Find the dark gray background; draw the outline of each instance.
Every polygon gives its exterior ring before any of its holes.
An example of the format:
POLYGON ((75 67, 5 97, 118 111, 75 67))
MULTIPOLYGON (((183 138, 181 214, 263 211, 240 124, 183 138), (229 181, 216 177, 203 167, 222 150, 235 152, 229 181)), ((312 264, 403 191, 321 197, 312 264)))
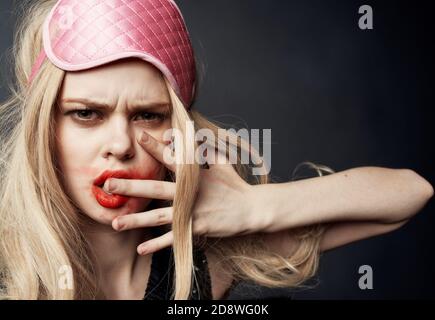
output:
MULTIPOLYGON (((434 184, 435 175, 431 153, 433 145, 433 85, 434 57, 432 22, 433 8, 429 1, 407 1, 299 0, 295 1, 273 0, 184 0, 178 2, 185 17, 204 76, 201 82, 195 107, 206 115, 229 126, 272 129, 272 175, 275 181, 288 181, 296 164, 306 160, 327 165, 337 171, 364 165, 413 169, 434 184), (374 30, 363 31, 358 28, 358 7, 369 3, 374 9, 374 30)), ((290 296, 296 299, 356 299, 435 298, 434 222, 434 205, 432 200, 423 211, 402 228, 392 233, 351 244, 326 253, 322 257, 316 288, 295 293, 287 290, 270 290, 241 285, 231 294, 229 298, 248 298, 290 296), (358 286, 358 267, 364 264, 372 265, 374 272, 374 289, 362 291, 358 286)), ((2 54, 0 98, 4 99, 7 93, 4 84, 8 77, 4 56, 12 41, 14 3, 20 1, 2 0, 0 7, 0 50, 2 54)))

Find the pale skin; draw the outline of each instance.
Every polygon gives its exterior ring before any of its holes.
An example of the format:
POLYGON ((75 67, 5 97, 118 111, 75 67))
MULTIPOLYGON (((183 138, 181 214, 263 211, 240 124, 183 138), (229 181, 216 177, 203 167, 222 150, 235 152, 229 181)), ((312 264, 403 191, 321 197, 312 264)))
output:
MULTIPOLYGON (((60 97, 60 111, 57 116, 58 155, 69 195, 85 215, 96 224, 86 232, 96 253, 102 280, 101 292, 109 299, 142 299, 150 271, 151 254, 172 244, 173 238, 171 231, 158 238, 152 238, 146 228, 172 223, 172 207, 146 210, 150 199, 174 199, 175 183, 161 181, 165 170, 175 171, 175 167, 163 161, 163 150, 169 146, 162 138, 163 132, 171 127, 170 117, 156 119, 151 112, 164 113, 169 104, 169 96, 160 73, 148 64, 137 60, 126 60, 86 71, 67 73, 60 97), (155 179, 145 180, 123 179, 107 179, 104 188, 108 192, 136 197, 126 208, 109 209, 99 206, 89 193, 84 192, 89 186, 90 180, 105 169, 121 169, 135 168, 144 172, 152 172, 155 179), (108 106, 101 108, 101 116, 85 125, 82 121, 93 112, 66 114, 70 110, 83 109, 86 105, 76 102, 82 98, 103 100, 108 106), (132 101, 144 99, 140 113, 130 108, 132 101)), ((412 170, 374 167, 358 167, 326 176, 291 182, 252 186, 239 177, 231 165, 215 165, 201 171, 200 188, 192 214, 194 234, 207 237, 231 237, 260 232, 265 234, 266 244, 274 251, 283 255, 290 255, 295 244, 288 231, 293 228, 321 223, 328 227, 321 241, 321 250, 325 251, 363 239, 393 231, 404 224, 423 207, 433 194, 433 188, 426 180, 412 170)), ((213 299, 222 299, 232 281, 216 269, 217 259, 206 251, 211 275, 213 299)))

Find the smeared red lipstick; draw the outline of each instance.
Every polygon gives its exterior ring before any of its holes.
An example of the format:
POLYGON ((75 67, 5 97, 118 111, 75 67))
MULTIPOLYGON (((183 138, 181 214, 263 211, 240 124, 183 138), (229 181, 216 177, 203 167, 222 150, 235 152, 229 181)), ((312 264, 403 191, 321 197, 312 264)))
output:
POLYGON ((110 178, 131 179, 147 179, 134 170, 117 170, 113 171, 109 170, 106 170, 99 176, 94 180, 92 187, 92 191, 94 196, 99 204, 104 207, 114 209, 122 207, 130 198, 125 196, 114 194, 109 194, 105 192, 102 188, 106 180, 110 178))

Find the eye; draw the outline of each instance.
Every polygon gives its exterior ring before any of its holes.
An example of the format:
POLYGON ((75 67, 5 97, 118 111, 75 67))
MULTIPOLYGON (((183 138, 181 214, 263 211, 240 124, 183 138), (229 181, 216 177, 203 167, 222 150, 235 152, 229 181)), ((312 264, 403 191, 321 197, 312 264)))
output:
POLYGON ((67 113, 67 114, 72 116, 74 120, 84 123, 88 123, 96 121, 101 117, 101 114, 97 111, 90 109, 75 109, 77 110, 72 110, 67 113))
POLYGON ((85 119, 89 119, 93 117, 91 116, 97 114, 93 111, 89 110, 78 110, 77 112, 76 110, 76 115, 80 118, 85 119))
POLYGON ((145 112, 138 112, 133 118, 133 120, 140 121, 150 122, 159 121, 163 121, 166 117, 167 116, 163 113, 145 112))

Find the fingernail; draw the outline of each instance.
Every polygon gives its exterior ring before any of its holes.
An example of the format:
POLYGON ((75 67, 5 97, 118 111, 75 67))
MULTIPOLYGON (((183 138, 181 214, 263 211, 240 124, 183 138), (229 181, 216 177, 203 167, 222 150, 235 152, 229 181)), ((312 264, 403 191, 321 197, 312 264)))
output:
POLYGON ((148 143, 149 139, 149 135, 145 132, 143 132, 141 138, 141 142, 145 144, 148 143))
POLYGON ((116 181, 111 179, 107 179, 104 184, 103 186, 103 190, 109 193, 112 192, 116 189, 116 181))
POLYGON ((119 231, 123 229, 125 227, 125 223, 120 220, 122 219, 116 219, 114 222, 114 226, 115 230, 119 231))
POLYGON ((138 253, 141 255, 143 255, 147 253, 148 253, 149 247, 148 249, 147 245, 140 245, 138 249, 138 253))

